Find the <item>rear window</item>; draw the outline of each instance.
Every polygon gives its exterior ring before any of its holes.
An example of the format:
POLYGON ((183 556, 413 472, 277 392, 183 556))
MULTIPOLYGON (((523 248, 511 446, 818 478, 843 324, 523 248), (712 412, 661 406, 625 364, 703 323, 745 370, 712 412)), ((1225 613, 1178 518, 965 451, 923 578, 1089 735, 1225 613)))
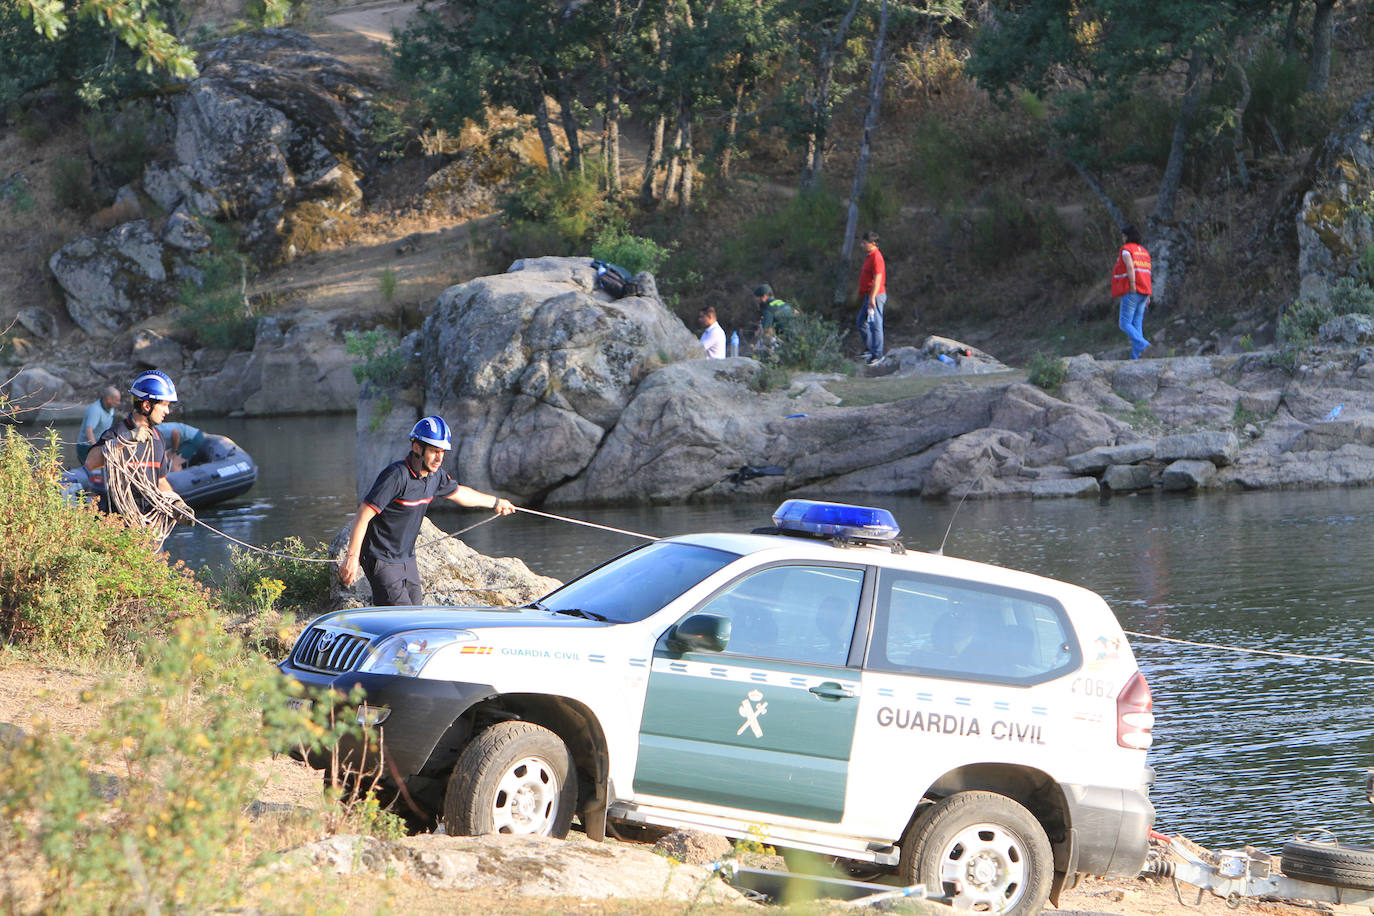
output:
POLYGON ((579 609, 597 614, 611 622, 622 623, 640 621, 655 613, 694 585, 738 558, 738 554, 712 548, 672 542, 656 542, 627 553, 583 575, 542 599, 538 604, 552 611, 579 609))
POLYGON ((1046 596, 973 583, 884 569, 879 576, 874 628, 867 666, 873 669, 941 677, 1027 685, 1047 680, 1072 670, 1079 666, 1082 657, 1061 605, 1046 596))

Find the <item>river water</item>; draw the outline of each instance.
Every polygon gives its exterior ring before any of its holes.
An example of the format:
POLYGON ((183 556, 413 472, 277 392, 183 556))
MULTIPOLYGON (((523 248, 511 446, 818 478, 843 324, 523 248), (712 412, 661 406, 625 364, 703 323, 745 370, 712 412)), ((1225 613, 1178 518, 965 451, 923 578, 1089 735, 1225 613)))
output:
MULTIPOLYGON (((947 553, 1071 581, 1103 594, 1127 631, 1197 642, 1374 662, 1374 489, 1175 496, 1145 495, 1089 500, 967 502, 960 508, 908 498, 877 499, 896 514, 909 549, 936 549, 948 528, 947 553)), ((1329 827, 1344 841, 1374 845, 1374 808, 1361 802, 1357 775, 1374 761, 1374 666, 1256 655, 1135 638, 1131 642, 1154 693, 1157 721, 1150 761, 1158 773, 1153 796, 1160 831, 1184 834, 1212 848, 1236 848, 1247 843, 1275 852, 1296 832, 1329 827)), ((330 540, 356 508, 353 459, 354 423, 350 417, 210 421, 206 430, 231 436, 259 461, 260 481, 247 495, 202 513, 204 520, 245 541, 261 545, 295 534, 309 542, 330 540)), ((521 514, 482 526, 464 539, 481 553, 520 556, 534 571, 566 579, 638 543, 634 538, 521 514)), ((571 510, 576 517, 653 536, 705 530, 740 531, 768 523, 774 504, 734 502, 724 504, 571 510)), ((224 564, 227 543, 198 528, 175 530, 166 549, 195 568, 224 564)), ((432 517, 449 532, 481 520, 483 513, 445 512, 432 517)))

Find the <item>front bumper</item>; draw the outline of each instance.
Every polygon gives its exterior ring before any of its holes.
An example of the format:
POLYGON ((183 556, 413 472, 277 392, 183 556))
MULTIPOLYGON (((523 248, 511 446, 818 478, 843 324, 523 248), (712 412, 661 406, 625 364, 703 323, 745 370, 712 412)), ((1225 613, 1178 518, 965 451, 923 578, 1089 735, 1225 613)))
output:
POLYGON ((1143 869, 1149 844, 1149 832, 1154 822, 1154 809, 1145 792, 1118 788, 1061 784, 1069 809, 1070 854, 1073 860, 1068 871, 1097 876, 1112 875, 1136 876, 1143 869))
MULTIPOLYGON (((474 705, 495 695, 496 691, 490 685, 431 680, 393 675, 347 673, 332 675, 299 669, 286 661, 278 665, 282 672, 305 685, 310 696, 332 689, 345 696, 356 686, 362 687, 367 707, 388 709, 389 713, 378 731, 389 763, 385 774, 403 779, 419 773, 450 726, 474 705)), ((375 737, 369 746, 358 736, 346 735, 339 743, 337 759, 339 764, 358 769, 375 764, 377 745, 375 737)), ((304 757, 315 768, 325 768, 332 763, 332 754, 309 754, 304 757)))

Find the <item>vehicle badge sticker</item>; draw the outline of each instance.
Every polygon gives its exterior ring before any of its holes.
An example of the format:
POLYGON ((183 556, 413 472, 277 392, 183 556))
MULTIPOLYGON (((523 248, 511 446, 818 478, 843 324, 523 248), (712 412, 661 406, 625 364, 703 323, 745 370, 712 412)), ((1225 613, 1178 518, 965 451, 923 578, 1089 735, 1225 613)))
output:
POLYGON ((750 729, 757 738, 761 738, 763 734, 759 721, 760 717, 767 713, 768 702, 762 702, 763 695, 758 689, 750 691, 740 705, 738 712, 745 720, 735 734, 742 735, 746 729, 750 729))

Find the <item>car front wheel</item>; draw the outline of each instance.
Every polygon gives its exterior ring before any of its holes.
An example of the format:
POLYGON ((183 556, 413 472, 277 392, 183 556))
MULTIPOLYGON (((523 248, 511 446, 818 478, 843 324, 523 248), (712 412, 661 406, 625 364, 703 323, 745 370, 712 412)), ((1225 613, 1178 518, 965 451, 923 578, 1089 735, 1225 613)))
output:
POLYGON ((569 829, 577 794, 576 772, 573 760, 564 742, 553 732, 530 722, 510 721, 495 724, 478 734, 460 754, 449 782, 444 805, 444 824, 450 835, 519 834, 565 837, 569 829))
POLYGON ((1041 825, 1025 807, 1005 796, 983 791, 959 792, 933 805, 915 821, 903 841, 899 869, 904 884, 924 884, 931 894, 950 898, 957 909, 1025 916, 1040 912, 1049 894, 1053 864, 1049 842, 1041 825))

